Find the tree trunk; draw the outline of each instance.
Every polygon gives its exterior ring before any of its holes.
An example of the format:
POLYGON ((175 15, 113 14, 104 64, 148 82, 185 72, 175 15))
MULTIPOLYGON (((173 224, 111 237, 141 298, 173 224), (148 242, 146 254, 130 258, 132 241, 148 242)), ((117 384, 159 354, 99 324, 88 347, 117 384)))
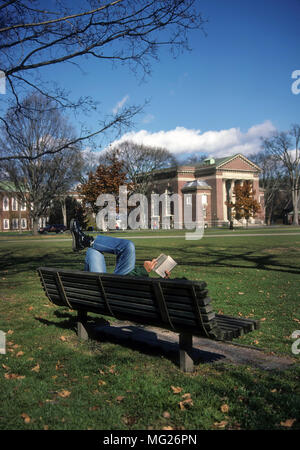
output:
POLYGON ((38 235, 38 229, 39 227, 38 218, 33 218, 33 234, 34 236, 38 235))
POLYGON ((61 203, 63 219, 63 223, 66 227, 67 225, 67 215, 66 202, 66 198, 65 196, 62 200, 61 198, 61 203))
POLYGON ((299 198, 298 197, 298 193, 297 191, 293 191, 292 193, 293 209, 293 225, 299 226, 298 211, 298 202, 299 198))

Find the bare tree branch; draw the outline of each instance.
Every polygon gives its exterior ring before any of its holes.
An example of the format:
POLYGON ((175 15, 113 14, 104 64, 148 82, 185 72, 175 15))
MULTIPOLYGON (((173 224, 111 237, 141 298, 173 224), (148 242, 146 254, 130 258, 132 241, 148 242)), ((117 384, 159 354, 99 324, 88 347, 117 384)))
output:
MULTIPOLYGON (((12 99, 19 109, 24 108, 23 97, 34 90, 53 101, 61 108, 71 108, 75 110, 81 108, 95 108, 91 98, 83 97, 76 102, 53 84, 51 88, 38 78, 45 67, 68 63, 76 63, 85 55, 100 61, 125 62, 134 71, 141 68, 143 74, 150 74, 150 62, 158 56, 158 49, 162 46, 167 46, 171 49, 188 49, 188 35, 191 30, 202 29, 205 22, 199 10, 198 0, 118 0, 103 2, 99 0, 83 0, 79 2, 70 2, 66 0, 54 0, 45 6, 43 0, 16 0, 4 2, 0 7, 0 68, 5 74, 8 88, 6 98, 8 102, 12 99)), ((112 127, 128 123, 142 108, 133 106, 117 116, 102 121, 97 129, 82 134, 75 143, 71 141, 70 145, 96 136, 112 127)), ((19 159, 17 154, 5 155, 1 154, 0 161, 19 159)), ((0 118, 5 127, 4 112, 0 118)))

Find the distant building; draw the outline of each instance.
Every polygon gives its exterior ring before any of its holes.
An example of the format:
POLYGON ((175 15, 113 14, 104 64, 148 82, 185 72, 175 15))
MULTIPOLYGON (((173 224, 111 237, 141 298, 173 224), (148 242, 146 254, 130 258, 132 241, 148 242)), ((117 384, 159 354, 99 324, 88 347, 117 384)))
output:
MULTIPOLYGON (((254 218, 249 219, 249 224, 264 224, 265 215, 264 202, 264 191, 259 186, 259 178, 260 168, 246 157, 241 154, 237 154, 232 156, 221 158, 209 158, 205 160, 200 164, 188 166, 180 166, 175 168, 163 169, 156 172, 149 187, 148 196, 151 194, 168 195, 179 194, 181 203, 178 208, 182 211, 179 217, 179 223, 174 223, 174 218, 178 221, 178 214, 174 214, 174 208, 179 206, 173 202, 168 206, 163 207, 161 204, 158 212, 150 208, 149 212, 151 228, 165 228, 161 225, 170 223, 170 227, 181 228, 186 221, 183 215, 184 207, 183 201, 196 205, 196 193, 201 195, 203 210, 204 221, 207 226, 222 226, 229 223, 229 210, 225 203, 227 200, 234 200, 234 185, 247 181, 251 183, 255 192, 255 199, 261 204, 261 210, 254 218)), ((239 221, 234 220, 235 225, 243 225, 245 221, 239 221)), ((193 211, 193 220, 195 220, 195 211, 193 211)))
MULTIPOLYGON (((22 204, 19 200, 17 192, 15 187, 13 183, 8 181, 0 181, 0 231, 27 231, 32 229, 32 225, 29 212, 28 205, 22 204)), ((46 225, 47 219, 46 217, 41 217, 39 220, 39 226, 41 227, 46 225)))

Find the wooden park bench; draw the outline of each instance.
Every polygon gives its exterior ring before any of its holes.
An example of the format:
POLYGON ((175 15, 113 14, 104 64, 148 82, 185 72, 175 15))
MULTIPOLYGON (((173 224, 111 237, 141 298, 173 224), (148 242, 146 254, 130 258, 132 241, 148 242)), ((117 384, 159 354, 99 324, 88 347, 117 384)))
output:
POLYGON ((214 313, 205 281, 194 281, 122 276, 111 274, 104 274, 79 271, 40 267, 38 271, 44 290, 50 301, 56 305, 66 307, 77 311, 77 332, 80 339, 88 339, 87 320, 87 313, 92 312, 122 320, 128 320, 140 324, 156 326, 179 333, 179 357, 181 370, 188 372, 193 371, 193 361, 190 356, 193 335, 216 340, 229 341, 257 329, 259 325, 258 321, 214 313))

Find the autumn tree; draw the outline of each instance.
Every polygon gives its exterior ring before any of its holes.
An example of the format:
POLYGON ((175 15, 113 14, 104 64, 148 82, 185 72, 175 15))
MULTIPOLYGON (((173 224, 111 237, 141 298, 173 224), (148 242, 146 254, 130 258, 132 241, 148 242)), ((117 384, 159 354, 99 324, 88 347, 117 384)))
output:
POLYGON ((255 193, 250 182, 246 181, 242 184, 236 184, 232 192, 235 194, 235 202, 231 201, 226 201, 225 204, 230 208, 231 212, 231 217, 237 220, 246 219, 248 227, 248 222, 251 217, 255 217, 256 213, 260 211, 260 206, 255 197, 255 193))
POLYGON ((106 155, 106 159, 99 165, 94 173, 91 171, 86 182, 81 184, 79 188, 79 192, 83 200, 85 206, 90 207, 94 213, 98 213, 99 208, 96 204, 98 196, 102 194, 113 194, 117 200, 118 199, 120 186, 128 184, 127 175, 126 171, 125 171, 123 162, 119 160, 116 154, 106 155))
MULTIPOLYGON (((107 62, 129 66, 135 73, 150 74, 152 61, 158 58, 160 47, 169 48, 176 57, 178 51, 189 49, 188 37, 191 30, 202 29, 204 22, 197 0, 109 0, 105 2, 98 0, 83 0, 79 1, 55 0, 48 2, 40 0, 2 0, 0 4, 0 69, 5 74, 7 93, 3 101, 13 99, 23 108, 22 97, 30 88, 56 102, 56 107, 69 108, 76 111, 80 108, 96 108, 96 103, 89 97, 83 96, 77 100, 71 100, 71 96, 56 83, 46 83, 43 77, 43 71, 48 67, 60 65, 86 66, 86 61, 92 59, 101 65, 107 62)), ((105 119, 99 119, 99 123, 91 129, 86 123, 76 141, 70 141, 71 145, 104 132, 113 127, 127 126, 140 110, 139 106, 130 106, 105 119)), ((19 159, 19 154, 4 155, 0 150, 0 160, 19 159)), ((5 123, 4 114, 0 114, 0 119, 5 123)), ((96 65, 96 70, 101 74, 101 67, 96 65)), ((58 152, 66 147, 54 149, 58 152)), ((26 159, 34 156, 27 154, 26 159)))

